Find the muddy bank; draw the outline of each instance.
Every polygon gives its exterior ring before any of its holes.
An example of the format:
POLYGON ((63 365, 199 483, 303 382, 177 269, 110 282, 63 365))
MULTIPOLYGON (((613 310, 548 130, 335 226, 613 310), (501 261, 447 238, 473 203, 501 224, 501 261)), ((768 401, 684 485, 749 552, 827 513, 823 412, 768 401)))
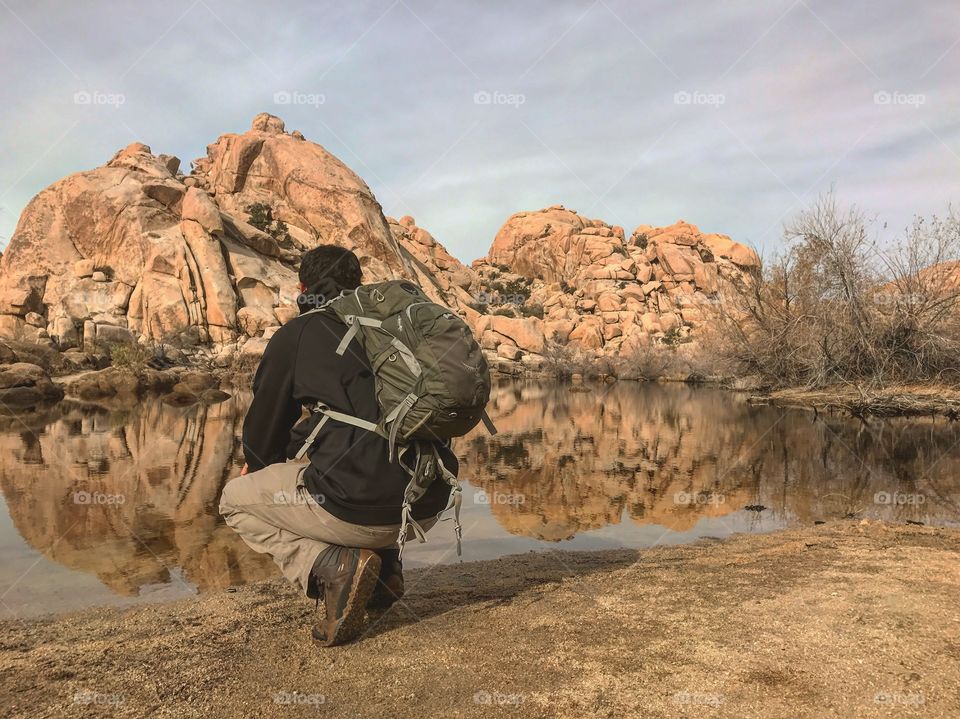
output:
POLYGON ((870 717, 921 711, 929 717, 956 717, 960 711, 960 531, 874 523, 832 523, 815 528, 644 551, 521 555, 497 561, 437 567, 409 573, 409 599, 373 621, 361 642, 331 650, 315 650, 307 636, 314 607, 274 580, 192 600, 119 612, 102 610, 49 619, 0 622, 0 694, 7 716, 289 717, 560 716, 870 717))
POLYGON ((903 385, 864 391, 851 386, 838 386, 816 390, 788 389, 750 396, 749 401, 759 404, 772 404, 776 406, 813 409, 817 411, 847 413, 855 417, 934 416, 944 416, 951 420, 960 419, 960 388, 944 385, 903 385))

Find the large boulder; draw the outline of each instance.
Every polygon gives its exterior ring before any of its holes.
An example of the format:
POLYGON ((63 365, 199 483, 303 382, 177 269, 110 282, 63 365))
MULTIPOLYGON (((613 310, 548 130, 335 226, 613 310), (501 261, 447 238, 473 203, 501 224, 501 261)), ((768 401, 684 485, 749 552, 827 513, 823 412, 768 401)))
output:
POLYGON ((177 158, 153 155, 149 147, 137 142, 118 152, 105 166, 66 177, 41 192, 27 205, 0 263, 0 336, 66 349, 142 339, 182 346, 201 344, 231 346, 241 335, 257 333, 287 317, 298 293, 297 264, 304 251, 326 242, 354 249, 362 261, 366 281, 417 277, 440 302, 466 305, 470 271, 450 256, 427 232, 412 225, 404 249, 365 182, 319 145, 285 132, 282 119, 261 113, 247 133, 223 135, 209 147, 189 178, 180 174, 177 158), (458 285, 452 285, 444 273, 459 271, 458 285))
POLYGON ((716 257, 728 260, 739 267, 748 270, 757 270, 760 266, 760 259, 755 250, 732 240, 728 236, 720 234, 706 234, 701 237, 702 242, 712 253, 716 257))
POLYGON ((262 112, 255 118, 249 131, 241 134, 225 134, 207 148, 207 156, 194 162, 194 173, 200 182, 215 198, 219 209, 237 218, 246 218, 251 205, 262 204, 270 207, 274 218, 303 231, 297 235, 303 250, 319 244, 336 244, 356 251, 369 277, 381 278, 407 276, 410 272, 388 227, 380 206, 367 185, 347 166, 321 146, 285 132, 283 120, 262 112))
POLYGON ((496 315, 489 318, 489 328, 494 332, 517 347, 528 352, 543 354, 546 340, 542 329, 542 322, 535 318, 516 318, 496 315))
POLYGON ((54 384, 46 371, 38 365, 22 362, 16 362, 8 365, 0 365, 0 402, 8 406, 14 406, 21 407, 60 399, 63 395, 63 390, 54 384))
POLYGON ((615 260, 612 269, 601 271, 607 274, 616 274, 619 268, 615 266, 626 258, 621 229, 619 237, 613 228, 599 220, 592 220, 558 205, 535 212, 522 212, 512 215, 496 235, 487 257, 489 264, 508 266, 511 271, 530 278, 540 278, 546 281, 558 281, 573 282, 585 269, 595 265, 601 267, 607 266, 606 259, 615 260))

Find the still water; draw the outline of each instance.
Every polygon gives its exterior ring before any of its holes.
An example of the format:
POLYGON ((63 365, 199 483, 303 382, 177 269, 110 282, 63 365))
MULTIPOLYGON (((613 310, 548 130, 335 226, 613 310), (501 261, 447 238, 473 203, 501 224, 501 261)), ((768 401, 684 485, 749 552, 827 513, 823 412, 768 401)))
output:
MULTIPOLYGON (((880 518, 943 525, 960 524, 960 423, 925 420, 858 421, 750 404, 724 390, 676 385, 624 383, 580 386, 513 381, 495 387, 490 413, 500 432, 492 438, 481 427, 455 443, 464 481, 464 561, 481 560, 518 552, 563 549, 641 548, 746 532, 764 532, 836 518, 880 518)), ((217 405, 176 408, 153 399, 124 410, 62 404, 44 413, 0 416, 0 616, 11 617, 174 599, 279 575, 269 559, 248 550, 216 513, 221 488, 242 466, 240 431, 249 396, 239 395, 217 405)), ((439 523, 424 545, 409 543, 405 566, 457 561, 451 523, 439 523)))

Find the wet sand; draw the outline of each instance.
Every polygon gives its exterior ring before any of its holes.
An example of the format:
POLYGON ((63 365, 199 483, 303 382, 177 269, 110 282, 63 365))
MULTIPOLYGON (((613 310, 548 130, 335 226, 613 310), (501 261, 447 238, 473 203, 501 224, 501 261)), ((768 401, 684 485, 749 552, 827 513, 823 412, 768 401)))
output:
POLYGON ((863 522, 835 522, 812 528, 640 551, 526 554, 493 561, 434 567, 408 573, 409 598, 372 622, 362 641, 321 651, 308 640, 314 606, 274 580, 175 603, 0 623, 0 701, 4 716, 241 717, 785 717, 960 716, 960 530, 863 522))

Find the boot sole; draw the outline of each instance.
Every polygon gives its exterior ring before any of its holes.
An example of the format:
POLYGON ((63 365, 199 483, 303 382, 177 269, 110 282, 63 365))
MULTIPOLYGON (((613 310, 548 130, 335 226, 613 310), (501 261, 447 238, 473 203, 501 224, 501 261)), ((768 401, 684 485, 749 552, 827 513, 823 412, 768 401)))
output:
POLYGON ((319 637, 314 627, 313 640, 318 646, 329 647, 348 642, 357 637, 362 629, 365 617, 366 607, 378 580, 381 561, 376 554, 367 550, 363 550, 370 553, 365 558, 361 555, 353 580, 343 615, 336 623, 330 635, 325 637, 319 637))

